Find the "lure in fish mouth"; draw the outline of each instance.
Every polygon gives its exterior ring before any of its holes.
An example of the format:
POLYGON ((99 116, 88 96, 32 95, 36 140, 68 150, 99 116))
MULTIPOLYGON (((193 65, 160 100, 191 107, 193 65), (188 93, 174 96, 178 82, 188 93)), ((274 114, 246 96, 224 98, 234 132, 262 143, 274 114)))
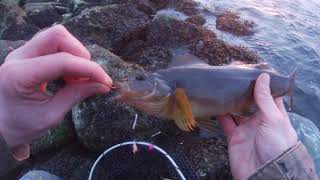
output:
POLYGON ((116 90, 118 94, 115 99, 126 103, 129 105, 133 106, 140 110, 149 114, 159 116, 162 110, 169 98, 173 90, 173 88, 166 82, 158 78, 156 75, 152 74, 142 73, 144 74, 139 74, 132 78, 126 81, 119 82, 115 82, 116 90))

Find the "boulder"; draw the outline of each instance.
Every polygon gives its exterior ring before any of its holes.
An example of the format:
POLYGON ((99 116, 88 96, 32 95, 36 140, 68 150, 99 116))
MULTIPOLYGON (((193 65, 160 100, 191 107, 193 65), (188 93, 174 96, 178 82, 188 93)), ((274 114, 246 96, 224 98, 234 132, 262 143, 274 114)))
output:
POLYGON ((116 51, 120 49, 128 42, 132 40, 136 39, 143 34, 145 29, 147 25, 150 21, 149 17, 144 13, 138 10, 135 5, 127 4, 117 4, 113 5, 109 5, 101 7, 95 7, 84 11, 79 15, 69 20, 64 24, 68 30, 70 30, 77 38, 86 43, 94 43, 106 48, 116 51))
POLYGON ((150 47, 146 47, 132 54, 125 59, 127 61, 138 64, 144 67, 146 71, 151 72, 153 72, 160 69, 165 69, 169 64, 171 60, 172 56, 171 52, 166 48, 161 46, 152 46, 150 47))
POLYGON ((202 26, 206 23, 206 20, 203 16, 199 15, 193 15, 186 19, 186 21, 197 25, 202 26))
POLYGON ((16 4, 8 2, 7 3, 3 2, 0 2, 0 39, 9 40, 27 40, 31 38, 35 33, 39 31, 39 28, 32 24, 30 20, 27 16, 24 10, 22 9, 16 4))
POLYGON ((241 61, 245 63, 254 64, 258 62, 263 61, 256 53, 251 51, 244 47, 240 46, 232 46, 221 40, 216 38, 202 38, 204 39, 199 39, 193 42, 190 48, 191 53, 199 57, 211 65, 223 65, 230 64, 233 60, 241 61))
POLYGON ((214 38, 217 36, 213 32, 202 27, 188 22, 177 20, 179 19, 169 17, 169 16, 164 15, 162 16, 158 16, 152 21, 148 27, 147 32, 147 40, 148 44, 153 45, 158 45, 168 47, 177 47, 191 44, 195 39, 204 38, 214 38))
POLYGON ((28 16, 34 24, 41 28, 43 28, 48 27, 57 22, 63 21, 62 20, 62 14, 68 13, 70 10, 67 4, 58 3, 54 2, 45 2, 47 3, 41 2, 43 3, 29 3, 24 5, 24 9, 26 12, 28 16))
POLYGON ((24 41, 12 41, 4 40, 0 40, 0 66, 2 65, 7 55, 13 50, 21 46, 26 42, 24 41))
MULTIPOLYGON (((144 127, 153 122, 148 120, 147 117, 129 107, 110 99, 110 94, 95 96, 75 106, 72 111, 73 120, 79 141, 86 147, 92 151, 100 151, 108 146, 128 139, 133 138, 133 133, 132 126, 136 114, 139 114, 139 127, 144 127)), ((114 81, 124 79, 133 76, 138 73, 143 72, 143 69, 138 66, 126 63, 117 56, 105 49, 97 45, 91 45, 86 48, 91 52, 93 61, 94 61, 101 65, 106 72, 112 77, 114 81)), ((149 131, 153 131, 151 128, 149 131)), ((136 129, 139 131, 140 128, 136 129)))
POLYGON ((254 33, 254 29, 256 25, 254 22, 246 20, 242 20, 239 15, 240 14, 230 11, 226 11, 221 14, 217 16, 216 23, 216 25, 217 29, 228 32, 235 35, 240 36, 246 36, 253 35, 254 33))
POLYGON ((316 125, 311 121, 299 115, 292 113, 288 113, 292 125, 296 131, 298 136, 298 138, 305 146, 314 161, 314 162, 318 176, 320 175, 320 156, 319 151, 320 153, 320 132, 316 125))
POLYGON ((169 17, 165 16, 159 16, 152 21, 147 30, 147 45, 157 45, 167 47, 169 47, 173 49, 181 47, 188 47, 191 53, 197 56, 211 65, 219 65, 228 64, 234 60, 241 61, 247 63, 256 63, 263 60, 255 53, 251 51, 244 47, 240 46, 234 46, 230 45, 223 41, 217 38, 215 34, 207 29, 196 24, 184 21, 178 20, 174 18, 169 17))
POLYGON ((173 9, 180 11, 190 16, 195 15, 198 13, 197 6, 199 5, 193 0, 171 0, 166 6, 166 8, 173 9))

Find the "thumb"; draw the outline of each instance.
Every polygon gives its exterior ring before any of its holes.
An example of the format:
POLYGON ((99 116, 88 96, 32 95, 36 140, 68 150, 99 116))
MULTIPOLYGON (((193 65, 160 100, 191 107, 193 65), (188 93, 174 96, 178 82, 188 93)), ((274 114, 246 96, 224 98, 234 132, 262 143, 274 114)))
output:
POLYGON ((53 124, 55 125, 59 123, 63 118, 60 118, 65 116, 72 108, 75 104, 80 102, 86 98, 93 95, 106 93, 110 91, 109 87, 101 83, 93 82, 82 82, 84 83, 72 84, 68 85, 55 94, 49 106, 51 111, 58 119, 53 119, 53 124))
POLYGON ((270 78, 269 74, 265 73, 262 73, 257 79, 254 90, 254 95, 256 103, 263 114, 268 117, 269 116, 273 114, 277 114, 281 112, 279 110, 277 107, 271 94, 270 85, 270 78))

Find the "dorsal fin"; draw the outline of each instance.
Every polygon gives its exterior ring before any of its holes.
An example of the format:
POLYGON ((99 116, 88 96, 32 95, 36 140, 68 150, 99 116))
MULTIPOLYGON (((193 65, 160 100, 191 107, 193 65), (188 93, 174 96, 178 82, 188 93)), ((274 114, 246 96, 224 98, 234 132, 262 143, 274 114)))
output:
POLYGON ((175 56, 172 58, 172 62, 170 63, 169 68, 175 67, 186 66, 191 66, 195 65, 200 66, 210 66, 197 57, 189 53, 183 53, 185 54, 180 54, 175 56))
POLYGON ((271 67, 273 66, 269 66, 271 65, 265 62, 261 62, 257 64, 246 64, 240 61, 234 61, 229 65, 232 66, 237 66, 249 68, 253 68, 263 70, 267 70, 272 72, 276 72, 274 68, 271 67))

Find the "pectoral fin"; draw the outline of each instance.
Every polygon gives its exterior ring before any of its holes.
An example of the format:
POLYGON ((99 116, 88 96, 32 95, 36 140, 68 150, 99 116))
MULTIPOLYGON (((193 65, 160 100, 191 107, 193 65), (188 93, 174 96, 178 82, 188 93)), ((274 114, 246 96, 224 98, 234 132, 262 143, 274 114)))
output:
POLYGON ((211 118, 197 118, 196 121, 197 126, 202 130, 212 133, 216 133, 222 130, 220 129, 219 129, 215 120, 211 118))
POLYGON ((176 88, 175 94, 174 94, 173 98, 172 115, 172 119, 174 119, 176 125, 181 129, 188 132, 194 129, 196 123, 192 112, 192 109, 187 96, 184 90, 180 88, 176 88))

